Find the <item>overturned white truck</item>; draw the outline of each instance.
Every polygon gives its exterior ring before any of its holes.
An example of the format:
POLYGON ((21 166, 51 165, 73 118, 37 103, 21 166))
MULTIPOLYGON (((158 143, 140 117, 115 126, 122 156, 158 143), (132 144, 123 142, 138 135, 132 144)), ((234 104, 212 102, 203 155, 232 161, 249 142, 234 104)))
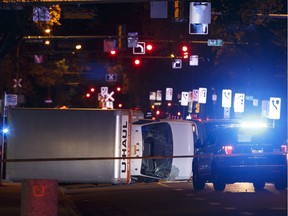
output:
POLYGON ((149 179, 190 179, 192 174, 192 157, 186 157, 182 158, 177 156, 193 155, 194 149, 193 131, 195 126, 193 122, 168 120, 158 121, 149 121, 141 119, 141 115, 137 114, 130 110, 75 109, 62 109, 8 108, 7 122, 10 132, 7 136, 5 149, 7 162, 5 168, 5 179, 12 181, 21 181, 25 179, 54 179, 63 183, 110 183, 115 184, 130 183, 132 179, 138 180, 149 179))

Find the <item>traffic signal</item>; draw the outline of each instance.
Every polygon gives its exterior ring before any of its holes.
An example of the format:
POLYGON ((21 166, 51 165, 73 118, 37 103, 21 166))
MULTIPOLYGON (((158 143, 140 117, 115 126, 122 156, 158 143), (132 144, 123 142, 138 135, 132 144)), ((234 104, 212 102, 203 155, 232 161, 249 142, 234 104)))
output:
POLYGON ((137 58, 138 59, 134 59, 134 62, 133 62, 135 66, 139 66, 141 64, 141 60, 137 58))
POLYGON ((90 93, 86 93, 85 97, 86 95, 86 98, 90 98, 91 96, 91 94, 90 93))
POLYGON ((154 50, 154 45, 151 43, 147 43, 146 45, 146 49, 149 53, 150 52, 154 50))
POLYGON ((95 92, 95 88, 93 87, 91 87, 90 90, 90 92, 93 92, 91 93, 95 92))
POLYGON ((117 86, 116 89, 117 92, 121 92, 122 90, 123 89, 119 86, 117 86))
POLYGON ((189 57, 189 49, 187 45, 182 45, 181 49, 182 53, 182 57, 185 59, 188 59, 189 57))

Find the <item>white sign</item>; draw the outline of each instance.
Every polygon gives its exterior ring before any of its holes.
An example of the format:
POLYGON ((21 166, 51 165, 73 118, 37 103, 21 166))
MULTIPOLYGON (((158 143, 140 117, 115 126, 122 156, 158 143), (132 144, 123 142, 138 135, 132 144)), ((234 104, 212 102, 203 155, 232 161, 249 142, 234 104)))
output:
POLYGON ((236 112, 243 113, 244 111, 245 95, 246 94, 239 93, 235 93, 234 100, 234 112, 236 112))
POLYGON ((173 92, 173 88, 166 88, 166 93, 165 97, 166 101, 171 101, 172 100, 173 92))
POLYGON ((174 59, 172 62, 172 68, 175 69, 181 69, 182 67, 182 60, 180 59, 174 59))
POLYGON ((189 61, 189 65, 192 66, 198 66, 198 55, 191 55, 189 61))
POLYGON ((156 92, 150 92, 149 99, 150 100, 156 100, 156 92))
POLYGON ((198 102, 204 104, 206 103, 207 97, 207 88, 199 88, 199 95, 198 102))
POLYGON ((145 42, 137 42, 137 43, 136 47, 133 47, 133 54, 145 54, 145 42))
POLYGON ((196 102, 198 102, 199 96, 199 90, 198 89, 194 89, 192 92, 192 100, 196 102))
POLYGON ((161 90, 157 90, 156 95, 156 100, 158 101, 162 101, 162 91, 161 90))
POLYGON ((209 24, 211 23, 211 3, 209 2, 190 2, 189 21, 189 23, 197 23, 204 24, 202 23, 209 24))
POLYGON ((222 92, 222 107, 231 107, 232 99, 232 90, 228 89, 223 89, 222 92))
POLYGON ((182 92, 181 95, 181 105, 184 106, 188 106, 188 97, 189 93, 187 92, 182 92))
POLYGON ((104 97, 108 94, 108 87, 101 87, 101 96, 104 97))
POLYGON ((269 113, 268 118, 273 119, 280 119, 280 115, 281 103, 281 98, 271 97, 270 96, 269 107, 269 113))
POLYGON ((4 105, 5 107, 10 106, 16 106, 17 104, 17 95, 15 94, 5 94, 4 103, 4 105))

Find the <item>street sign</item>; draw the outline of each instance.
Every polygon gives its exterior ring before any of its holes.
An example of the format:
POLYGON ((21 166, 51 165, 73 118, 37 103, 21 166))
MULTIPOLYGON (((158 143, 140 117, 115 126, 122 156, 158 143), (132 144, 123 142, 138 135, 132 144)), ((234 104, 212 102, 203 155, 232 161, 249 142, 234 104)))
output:
POLYGON ((221 39, 208 39, 207 44, 208 42, 208 46, 223 46, 223 40, 221 39))
POLYGON ((212 23, 211 22, 211 3, 209 2, 190 2, 189 13, 189 34, 193 34, 204 35, 208 34, 208 24, 212 23))
POLYGON ((235 93, 234 100, 234 112, 236 112, 243 113, 244 111, 245 95, 246 94, 239 93, 235 93))
POLYGON ((156 100, 156 92, 150 92, 149 96, 149 100, 156 100))
POLYGON ((199 88, 199 95, 198 102, 201 104, 205 104, 207 99, 207 88, 199 88))
POLYGON ((182 60, 180 59, 174 59, 172 62, 172 68, 175 69, 181 69, 182 67, 182 60))
POLYGON ((17 95, 15 94, 5 94, 4 103, 4 107, 11 106, 16 106, 17 104, 17 95))
POLYGON ((162 91, 161 90, 157 90, 156 95, 156 100, 158 101, 162 101, 162 91))
POLYGON ((137 43, 136 47, 133 47, 133 54, 143 54, 141 55, 145 54, 145 42, 137 42, 137 43))
POLYGON ((172 101, 173 92, 173 88, 166 88, 166 92, 165 99, 167 101, 172 101))
POLYGON ((269 113, 268 118, 271 119, 280 119, 281 102, 281 98, 271 97, 270 96, 269 105, 269 113))
POLYGON ((198 55, 191 55, 189 59, 189 65, 192 66, 198 66, 198 55))
POLYGON ((108 87, 101 87, 101 96, 104 97, 108 94, 108 87))
POLYGON ((189 13, 189 23, 198 23, 203 24, 201 23, 210 24, 211 22, 211 2, 190 2, 189 13))
POLYGON ((181 106, 188 106, 188 97, 189 93, 187 92, 182 92, 181 95, 181 106))
POLYGON ((199 90, 197 89, 193 89, 192 94, 192 100, 196 102, 198 102, 199 96, 199 90))
POLYGON ((105 79, 107 82, 113 82, 117 81, 117 74, 106 74, 105 79))
POLYGON ((128 39, 127 37, 128 43, 128 48, 136 47, 138 42, 138 32, 128 32, 128 39))
POLYGON ((232 90, 228 89, 223 89, 222 92, 222 107, 231 107, 232 99, 232 90))

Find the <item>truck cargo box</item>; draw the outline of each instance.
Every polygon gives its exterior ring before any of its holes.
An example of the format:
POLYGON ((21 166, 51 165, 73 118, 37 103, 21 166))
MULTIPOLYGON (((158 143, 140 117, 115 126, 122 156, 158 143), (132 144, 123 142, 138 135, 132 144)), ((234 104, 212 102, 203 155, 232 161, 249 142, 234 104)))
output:
POLYGON ((76 109, 48 109, 14 108, 8 110, 8 115, 7 122, 11 132, 7 137, 6 156, 7 159, 32 159, 28 162, 11 162, 6 165, 5 179, 13 181, 19 181, 30 178, 45 179, 56 179, 60 182, 73 183, 128 183, 130 180, 130 161, 125 159, 109 160, 93 160, 99 157, 122 157, 129 156, 130 148, 130 138, 131 112, 127 110, 76 109), (35 159, 52 159, 56 161, 32 161, 35 159), (77 158, 81 160, 57 160, 60 159, 68 159, 77 158))

